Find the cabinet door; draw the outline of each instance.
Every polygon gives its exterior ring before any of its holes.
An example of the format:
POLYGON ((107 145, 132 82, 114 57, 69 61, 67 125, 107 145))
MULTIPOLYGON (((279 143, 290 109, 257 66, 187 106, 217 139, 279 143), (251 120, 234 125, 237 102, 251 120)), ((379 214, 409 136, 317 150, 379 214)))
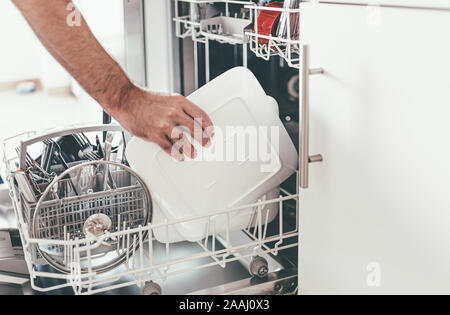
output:
POLYGON ((304 293, 354 293, 358 294, 427 293, 450 293, 450 46, 448 32, 450 28, 450 11, 395 8, 370 8, 363 6, 305 3, 301 9, 301 30, 304 43, 310 45, 311 67, 323 67, 326 74, 310 77, 310 145, 312 154, 320 153, 324 155, 324 162, 310 165, 310 188, 301 192, 300 237, 300 290, 304 293))

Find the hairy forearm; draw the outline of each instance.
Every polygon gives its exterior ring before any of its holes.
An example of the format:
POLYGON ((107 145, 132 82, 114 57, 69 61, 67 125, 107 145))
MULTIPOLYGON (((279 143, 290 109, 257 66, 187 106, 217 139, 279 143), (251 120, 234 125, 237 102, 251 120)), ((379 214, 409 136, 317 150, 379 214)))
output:
POLYGON ((121 107, 131 90, 135 88, 120 66, 110 57, 94 36, 83 18, 81 16, 81 25, 71 26, 67 23, 68 12, 67 7, 70 1, 66 0, 12 0, 21 12, 45 47, 55 58, 106 111, 113 115, 123 109, 121 107))
POLYGON ((70 0, 12 0, 21 12, 45 47, 55 58, 106 111, 111 115, 127 130, 134 135, 156 143, 166 152, 176 158, 182 160, 184 155, 194 157, 195 152, 194 148, 179 131, 181 129, 190 133, 193 138, 200 143, 206 145, 213 134, 212 122, 206 113, 182 96, 159 96, 140 89, 132 83, 121 68, 107 53, 93 35, 84 19, 80 17, 80 25, 71 26, 68 20, 70 0), (203 128, 205 132, 195 132, 199 127, 203 128))

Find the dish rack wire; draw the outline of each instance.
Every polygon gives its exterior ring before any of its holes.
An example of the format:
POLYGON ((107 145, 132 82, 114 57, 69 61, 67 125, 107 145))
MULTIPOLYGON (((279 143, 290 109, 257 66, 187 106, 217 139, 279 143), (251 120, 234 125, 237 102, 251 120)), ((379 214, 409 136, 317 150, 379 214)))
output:
POLYGON ((247 5, 244 7, 251 11, 251 19, 255 21, 253 30, 248 30, 244 33, 248 38, 250 50, 257 56, 267 61, 273 56, 279 56, 285 60, 289 67, 300 69, 301 57, 301 45, 300 38, 295 38, 300 36, 300 8, 286 8, 268 7, 253 5, 247 5), (270 35, 263 35, 258 32, 258 22, 259 14, 264 11, 269 12, 278 12, 286 17, 286 37, 270 35), (293 24, 297 28, 296 37, 293 33, 293 24))
MULTIPOLYGON (((243 54, 243 58, 242 63, 244 67, 248 67, 248 41, 245 35, 244 29, 242 29, 242 39, 236 40, 236 38, 224 36, 218 36, 213 32, 205 30, 202 30, 202 24, 214 19, 214 18, 203 20, 194 21, 191 14, 186 15, 180 14, 179 5, 181 3, 190 3, 191 5, 195 5, 221 3, 225 4, 225 13, 224 17, 231 18, 230 5, 238 5, 243 7, 255 5, 252 1, 248 0, 174 0, 175 15, 173 18, 175 25, 175 35, 179 38, 191 38, 194 43, 195 82, 195 87, 199 88, 198 61, 197 57, 198 43, 204 44, 205 58, 205 73, 206 83, 210 81, 210 46, 209 42, 212 40, 224 44, 238 45, 242 46, 243 54)), ((248 19, 248 23, 252 22, 252 16, 249 11, 248 19)), ((233 18, 237 19, 239 18, 236 14, 233 18)))
MULTIPOLYGON (((220 40, 215 36, 211 36, 206 32, 201 32, 201 20, 194 21, 191 14, 185 15, 181 14, 179 8, 179 3, 188 3, 194 5, 208 4, 221 3, 225 4, 225 17, 230 17, 231 15, 229 7, 230 4, 245 6, 255 4, 249 0, 211 0, 174 0, 175 14, 173 20, 175 23, 175 33, 177 37, 182 38, 187 38, 191 37, 194 42, 198 42, 205 43, 209 39, 213 39, 218 41, 222 43, 235 44, 237 42, 224 38, 220 40)), ((238 16, 236 15, 233 17, 238 18, 238 16)))
POLYGON ((300 27, 300 8, 283 8, 260 6, 251 1, 239 0, 174 0, 175 14, 173 18, 175 25, 175 35, 180 38, 191 38, 194 43, 195 81, 195 87, 198 88, 199 82, 197 51, 198 47, 197 43, 204 44, 205 56, 205 73, 206 83, 210 81, 210 40, 217 41, 223 44, 237 45, 239 43, 242 47, 243 55, 242 65, 248 68, 248 50, 252 51, 256 56, 267 61, 274 56, 279 56, 286 62, 289 67, 300 70, 301 58, 300 27), (250 26, 242 29, 243 37, 241 41, 231 37, 218 36, 212 32, 202 30, 202 25, 209 20, 200 20, 196 21, 192 20, 191 14, 185 15, 179 11, 179 3, 189 3, 195 5, 217 3, 225 3, 225 17, 230 17, 230 4, 241 5, 243 9, 248 10, 248 16, 244 17, 248 20, 250 26), (285 17, 286 36, 263 35, 258 32, 258 21, 260 12, 280 12, 281 16, 285 17))
MULTIPOLYGON (((29 210, 24 205, 23 195, 14 182, 13 169, 19 160, 17 156, 8 154, 10 148, 17 146, 25 138, 36 137, 36 131, 5 139, 3 143, 4 164, 11 197, 14 207, 32 287, 35 291, 46 292, 66 288, 72 288, 75 294, 89 295, 134 285, 144 288, 146 284, 156 281, 164 281, 169 277, 217 265, 225 269, 228 263, 244 258, 256 257, 263 254, 269 254, 276 256, 284 249, 297 247, 299 231, 298 221, 299 209, 299 171, 296 172, 296 192, 292 193, 282 188, 280 197, 269 200, 259 200, 255 203, 213 212, 209 215, 193 216, 156 224, 150 222, 146 225, 123 229, 118 226, 114 232, 95 237, 72 239, 35 239, 30 233, 30 221, 24 213, 29 210), (172 230, 177 224, 197 221, 208 222, 204 239, 198 242, 198 252, 180 255, 172 250, 173 243, 159 243, 154 236, 155 229, 162 229, 168 239, 172 230), (92 260, 98 258, 98 250, 109 238, 119 239, 115 251, 125 254, 121 265, 114 270, 101 273, 94 271, 92 260), (65 259, 70 262, 70 272, 64 273, 57 271, 40 271, 38 266, 47 263, 37 254, 36 247, 49 245, 62 248, 65 259), (250 239, 244 244, 232 245, 229 238, 233 231, 230 227, 234 215, 250 210, 252 217, 248 225, 243 231, 250 239), (268 205, 279 204, 279 215, 271 224, 277 227, 275 233, 268 233, 268 205), (213 222, 219 217, 226 218, 225 232, 216 236, 213 222), (39 278, 59 279, 59 283, 48 287, 40 286, 39 278), (287 211, 291 211, 291 215, 295 215, 295 225, 287 226, 284 222, 283 217, 287 211), (156 246, 163 247, 165 251, 157 251, 156 246), (224 246, 217 246, 219 239, 224 246)), ((119 126, 104 125, 80 129, 67 129, 64 134, 93 131, 122 130, 119 126)), ((39 136, 40 140, 47 136, 39 136)))
POLYGON ((189 0, 174 0, 175 6, 175 17, 172 19, 175 23, 175 33, 177 37, 182 39, 190 37, 194 42, 204 42, 201 37, 199 32, 200 26, 200 22, 196 21, 193 21, 190 14, 186 15, 180 15, 178 3, 180 2, 197 3, 203 3, 198 0, 187 1, 189 0))

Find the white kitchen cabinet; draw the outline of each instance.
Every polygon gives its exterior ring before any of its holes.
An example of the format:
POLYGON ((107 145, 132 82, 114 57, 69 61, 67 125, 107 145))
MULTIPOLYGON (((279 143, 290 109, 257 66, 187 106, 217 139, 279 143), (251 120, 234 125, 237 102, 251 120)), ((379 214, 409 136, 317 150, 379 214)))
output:
POLYGON ((300 292, 307 294, 321 293, 334 294, 450 293, 450 40, 448 33, 450 26, 450 11, 383 7, 375 11, 367 6, 307 3, 303 3, 301 9, 301 27, 302 41, 310 46, 310 63, 312 68, 323 67, 326 74, 310 77, 310 149, 313 154, 322 153, 325 162, 310 165, 310 188, 301 192, 300 231, 300 292))

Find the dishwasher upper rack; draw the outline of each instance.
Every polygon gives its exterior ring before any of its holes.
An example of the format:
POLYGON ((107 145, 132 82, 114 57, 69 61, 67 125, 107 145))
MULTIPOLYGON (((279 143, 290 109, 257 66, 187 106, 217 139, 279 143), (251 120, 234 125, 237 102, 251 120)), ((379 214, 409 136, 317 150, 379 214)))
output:
MULTIPOLYGON (((227 37, 220 38, 215 34, 213 34, 201 29, 202 22, 206 20, 193 20, 191 11, 189 15, 181 15, 179 8, 179 3, 189 3, 191 6, 196 5, 222 3, 225 5, 225 13, 224 17, 231 17, 230 8, 229 9, 230 4, 239 5, 243 7, 253 5, 255 4, 249 0, 174 0, 175 14, 173 20, 175 23, 175 35, 180 38, 190 38, 195 42, 207 43, 208 40, 212 39, 224 44, 224 43, 236 45, 236 40, 225 38, 227 37)), ((246 39, 244 38, 242 44, 246 43, 246 39)), ((233 18, 239 18, 236 14, 233 18)), ((242 34, 244 34, 244 29, 242 29, 242 34)))
POLYGON ((193 21, 190 14, 188 15, 181 15, 179 10, 179 6, 178 4, 183 2, 199 4, 204 2, 197 0, 174 0, 175 11, 175 15, 173 19, 175 23, 175 35, 179 38, 191 38, 195 42, 204 42, 204 40, 200 34, 200 21, 193 21))
MULTIPOLYGON (((11 176, 8 177, 10 193, 18 220, 26 261, 30 274, 32 289, 41 292, 47 292, 64 288, 72 288, 75 294, 94 294, 134 285, 144 288, 150 281, 163 281, 169 277, 217 265, 225 269, 228 263, 245 258, 254 257, 265 254, 278 255, 280 251, 298 246, 299 184, 299 174, 297 170, 296 175, 297 181, 295 194, 282 189, 280 197, 269 200, 261 200, 252 204, 216 211, 209 215, 191 217, 154 224, 150 223, 136 228, 121 228, 119 224, 115 232, 95 238, 90 238, 88 247, 85 240, 63 240, 37 239, 32 237, 28 223, 24 219, 20 193, 15 187, 11 176), (166 240, 178 223, 197 221, 208 222, 204 240, 197 242, 198 252, 179 255, 172 249, 174 245, 169 243, 160 243, 154 239, 155 230, 160 229, 166 233, 166 240), (107 236, 120 239, 115 250, 125 252, 123 264, 113 272, 101 273, 94 271, 91 260, 99 255, 98 251, 107 236), (41 271, 37 265, 41 263, 33 254, 32 249, 41 245, 61 247, 65 258, 72 262, 69 274, 64 274, 57 271, 41 271), (231 240, 232 231, 231 226, 232 219, 237 213, 241 214, 246 211, 250 212, 252 217, 247 227, 242 231, 249 237, 247 243, 235 245, 231 240), (272 204, 279 204, 279 215, 270 225, 276 227, 276 231, 269 234, 267 226, 272 204), (221 217, 226 218, 226 232, 216 236, 214 222, 221 217), (38 278, 49 278, 59 282, 51 286, 42 286, 38 278), (295 223, 293 226, 287 225, 282 218, 288 214, 295 223), (155 251, 156 246, 164 247, 164 252, 155 251), (219 247, 219 242, 225 246, 219 247)), ((14 159, 8 159, 5 154, 4 161, 9 175, 14 159)), ((102 126, 106 132, 108 126, 102 126)))
POLYGON ((251 11, 251 18, 254 22, 254 30, 246 30, 245 34, 248 38, 249 46, 250 50, 258 57, 267 61, 273 56, 279 56, 286 61, 289 67, 300 69, 301 59, 300 24, 300 8, 282 8, 252 5, 244 6, 251 11), (262 12, 268 12, 272 13, 276 12, 280 12, 280 15, 284 16, 286 20, 286 36, 274 35, 264 35, 259 33, 258 24, 259 14, 262 12), (293 30, 296 34, 292 34, 293 30))

